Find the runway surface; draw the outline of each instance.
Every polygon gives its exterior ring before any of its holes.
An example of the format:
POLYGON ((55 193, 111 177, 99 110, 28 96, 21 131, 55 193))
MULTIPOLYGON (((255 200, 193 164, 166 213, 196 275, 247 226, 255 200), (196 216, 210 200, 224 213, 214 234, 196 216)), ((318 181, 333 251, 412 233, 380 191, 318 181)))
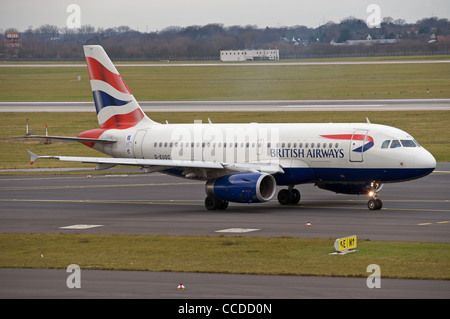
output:
MULTIPOLYGON (((382 99, 378 100, 281 100, 259 101, 138 101, 145 112, 234 112, 238 111, 253 112, 305 111, 385 111, 432 110, 450 110, 450 99, 382 99)), ((95 112, 94 101, 90 102, 0 102, 0 112, 95 112)))
MULTIPOLYGON (((34 176, 30 175, 0 176, 0 233, 116 233, 157 235, 260 236, 268 237, 289 236, 308 238, 336 238, 355 234, 360 239, 402 241, 450 242, 450 173, 447 165, 439 166, 434 173, 420 180, 386 185, 381 193, 384 204, 383 210, 374 212, 367 209, 365 197, 339 195, 321 190, 311 185, 298 186, 302 194, 301 205, 281 206, 275 201, 252 205, 231 203, 226 211, 207 211, 204 207, 204 183, 157 174, 90 176, 86 174, 34 176), (81 229, 73 225, 91 225, 93 228, 81 229), (309 222, 313 225, 307 228, 305 222, 309 222)), ((83 289, 68 289, 65 284, 68 274, 63 270, 0 269, 0 296, 4 298, 85 298, 89 297, 110 298, 354 298, 450 298, 450 281, 400 280, 382 280, 382 289, 368 289, 364 278, 347 278, 223 275, 214 274, 95 271, 83 270, 83 289), (181 281, 188 288, 182 292, 175 289, 181 281)))

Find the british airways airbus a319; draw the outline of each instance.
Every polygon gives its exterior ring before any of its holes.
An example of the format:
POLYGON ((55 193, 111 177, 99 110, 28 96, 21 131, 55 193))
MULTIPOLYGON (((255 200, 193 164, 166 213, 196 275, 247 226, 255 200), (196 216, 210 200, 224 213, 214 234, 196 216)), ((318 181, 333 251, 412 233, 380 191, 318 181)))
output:
POLYGON ((301 197, 296 185, 312 183, 320 188, 343 194, 365 194, 369 196, 368 205, 369 210, 379 210, 383 206, 378 194, 384 183, 402 182, 423 177, 431 173, 436 167, 436 159, 411 136, 402 130, 387 126, 368 123, 264 124, 259 123, 239 124, 219 124, 195 122, 191 124, 159 124, 146 116, 102 47, 97 45, 87 45, 84 49, 99 124, 99 128, 83 132, 76 137, 36 136, 52 139, 62 139, 80 142, 112 157, 39 156, 29 151, 32 163, 39 158, 55 159, 97 164, 97 169, 107 169, 120 164, 141 167, 147 172, 160 172, 181 177, 206 181, 205 189, 206 193, 205 205, 208 210, 226 209, 229 202, 254 203, 270 201, 275 195, 277 186, 287 186, 278 192, 277 197, 280 205, 298 204, 301 197))

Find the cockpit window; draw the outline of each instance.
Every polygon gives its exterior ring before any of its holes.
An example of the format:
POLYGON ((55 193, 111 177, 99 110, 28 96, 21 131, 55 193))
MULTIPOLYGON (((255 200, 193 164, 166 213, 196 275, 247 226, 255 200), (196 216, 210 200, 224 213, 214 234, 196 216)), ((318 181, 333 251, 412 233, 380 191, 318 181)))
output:
POLYGON ((418 147, 420 147, 420 145, 414 138, 413 141, 417 146, 418 147))
POLYGON ((391 144, 390 148, 396 148, 401 147, 401 145, 399 141, 397 140, 393 140, 391 144))
POLYGON ((390 143, 390 140, 386 140, 382 143, 381 148, 383 149, 388 148, 390 143))
POLYGON ((405 147, 416 147, 416 144, 412 141, 414 140, 401 140, 401 142, 404 148, 405 147))

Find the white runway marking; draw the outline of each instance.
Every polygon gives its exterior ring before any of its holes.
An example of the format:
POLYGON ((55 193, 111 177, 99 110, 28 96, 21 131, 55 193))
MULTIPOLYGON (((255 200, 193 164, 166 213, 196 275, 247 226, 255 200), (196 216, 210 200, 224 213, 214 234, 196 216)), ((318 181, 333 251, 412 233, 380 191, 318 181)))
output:
POLYGON ((99 227, 104 226, 102 225, 91 225, 79 224, 75 224, 77 225, 72 225, 68 226, 60 227, 60 229, 77 229, 75 230, 87 229, 99 227))
POLYGON ((255 231, 261 230, 260 229, 242 228, 230 228, 228 229, 218 230, 214 232, 227 233, 245 233, 255 231))

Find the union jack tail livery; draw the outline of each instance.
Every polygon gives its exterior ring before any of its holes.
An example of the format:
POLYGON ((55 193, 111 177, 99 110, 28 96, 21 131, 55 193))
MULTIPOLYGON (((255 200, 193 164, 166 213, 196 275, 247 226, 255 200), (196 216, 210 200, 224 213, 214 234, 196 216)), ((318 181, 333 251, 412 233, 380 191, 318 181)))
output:
POLYGON ((147 117, 130 91, 121 76, 102 47, 98 45, 83 46, 86 59, 99 125, 100 129, 125 129, 136 125, 141 122, 153 122, 147 117))

